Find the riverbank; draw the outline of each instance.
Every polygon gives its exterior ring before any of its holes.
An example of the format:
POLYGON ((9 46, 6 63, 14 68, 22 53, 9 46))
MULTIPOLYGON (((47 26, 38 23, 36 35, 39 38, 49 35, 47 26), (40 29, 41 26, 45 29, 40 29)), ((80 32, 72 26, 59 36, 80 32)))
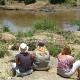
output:
MULTIPOLYGON (((10 36, 12 35, 9 33, 4 32, 6 33, 0 33, 0 35, 3 34, 0 38, 0 39, 4 44, 5 45, 6 45, 8 52, 9 50, 10 56, 5 56, 4 58, 0 58, 0 62, 1 66, 0 71, 0 80, 4 80, 2 79, 9 80, 26 80, 24 79, 33 80, 54 80, 52 79, 59 80, 57 79, 62 80, 76 80, 77 76, 77 72, 75 72, 75 74, 70 78, 64 78, 58 75, 57 74, 57 58, 52 56, 50 56, 50 70, 48 72, 44 71, 35 71, 30 75, 23 77, 19 77, 15 76, 15 77, 11 79, 9 78, 11 75, 11 67, 13 62, 14 64, 15 60, 15 55, 19 53, 18 49, 19 45, 23 39, 28 45, 28 41, 26 41, 30 39, 29 43, 32 42, 32 39, 35 40, 33 39, 37 40, 42 39, 46 41, 47 39, 47 41, 52 40, 52 42, 56 43, 54 44, 59 44, 61 45, 65 43, 70 43, 70 46, 71 44, 73 50, 72 51, 72 55, 74 55, 74 56, 78 54, 80 50, 80 45, 76 43, 80 43, 78 41, 78 39, 75 40, 75 42, 72 38, 69 42, 69 40, 66 40, 70 37, 70 33, 77 36, 75 37, 78 38, 80 36, 80 32, 78 31, 73 32, 69 32, 69 35, 67 31, 66 32, 66 38, 60 35, 61 33, 63 34, 65 33, 60 31, 57 35, 57 33, 52 33, 45 31, 39 31, 37 32, 31 37, 26 37, 21 40, 16 41, 18 40, 13 36, 15 35, 10 36), (16 39, 15 43, 13 44, 8 44, 8 42, 13 40, 16 39), (14 46, 14 48, 13 50, 12 46, 14 46), (14 50, 16 49, 17 47, 17 50, 14 50)), ((31 48, 30 45, 29 47, 31 48)), ((57 46, 56 49, 57 51, 57 46)), ((33 43, 32 45, 34 45, 33 43)), ((30 52, 32 52, 31 50, 30 52)))
POLYGON ((31 4, 25 5, 24 2, 19 3, 18 1, 13 1, 12 3, 8 2, 5 3, 5 5, 0 5, 0 10, 19 10, 26 11, 39 12, 54 12, 58 10, 80 10, 80 6, 75 6, 71 7, 71 5, 65 5, 59 4, 53 5, 55 4, 50 4, 50 3, 44 0, 45 1, 37 0, 36 2, 31 4))

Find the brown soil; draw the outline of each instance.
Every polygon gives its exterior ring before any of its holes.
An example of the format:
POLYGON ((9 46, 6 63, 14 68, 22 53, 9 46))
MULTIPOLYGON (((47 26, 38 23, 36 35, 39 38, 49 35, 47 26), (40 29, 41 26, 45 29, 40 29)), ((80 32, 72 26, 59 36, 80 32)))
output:
POLYGON ((55 10, 74 10, 78 9, 79 10, 80 9, 78 5, 78 7, 71 7, 71 5, 67 5, 65 6, 61 4, 62 5, 58 4, 60 5, 56 4, 58 5, 51 4, 47 1, 49 0, 36 0, 36 2, 31 4, 25 5, 23 1, 19 3, 18 1, 12 1, 12 4, 10 1, 6 1, 4 6, 0 6, 1 7, 5 7, 10 10, 14 9, 15 7, 15 10, 35 10, 39 11, 40 8, 53 8, 55 10))
MULTIPOLYGON (((30 79, 29 76, 24 77, 23 80, 26 80, 24 79, 29 78, 29 80, 38 80, 39 77, 41 79, 39 80, 50 80, 48 79, 53 80, 53 78, 51 78, 52 76, 55 77, 56 76, 55 80, 58 80, 59 77, 59 80, 67 80, 66 78, 63 78, 57 75, 56 73, 57 71, 56 72, 57 67, 56 69, 57 65, 57 58, 55 58, 51 56, 51 60, 50 61, 51 67, 47 74, 46 73, 44 70, 43 74, 42 72, 34 72, 34 73, 30 75, 30 79), (35 77, 37 73, 38 77, 37 78, 35 77), (43 77, 42 78, 42 74, 45 76, 43 77), (46 78, 47 76, 47 79, 46 78)), ((0 79, 4 79, 5 78, 7 80, 9 76, 10 78, 11 74, 11 68, 12 64, 15 60, 15 55, 19 53, 19 51, 9 50, 9 51, 11 55, 12 56, 5 56, 4 58, 0 58, 0 65, 1 63, 0 72, 0 79)), ((61 36, 56 34, 50 33, 43 32, 39 33, 39 35, 37 34, 32 37, 33 38, 38 39, 42 39, 40 38, 44 39, 48 39, 48 37, 44 35, 46 34, 50 35, 51 34, 54 36, 53 39, 55 38, 55 42, 60 43, 60 44, 64 42, 65 40, 66 42, 65 38, 64 38, 61 36)), ((71 44, 72 48, 74 48, 74 52, 71 52, 76 55, 80 50, 80 45, 75 44, 71 44)), ((71 80, 74 78, 74 80, 77 76, 77 73, 76 73, 71 77, 73 78, 68 79, 71 80)), ((15 76, 14 80, 16 79, 17 80, 20 78, 16 77, 15 76)), ((79 33, 78 31, 77 34, 76 34, 76 32, 75 33, 77 36, 78 34, 79 36, 78 32, 79 33)))
MULTIPOLYGON (((57 62, 57 58, 51 57, 51 61, 50 59, 51 64, 51 68, 48 73, 44 72, 35 72, 31 75, 27 77, 23 78, 17 78, 17 77, 13 79, 16 80, 20 80, 18 79, 23 80, 21 79, 26 80, 24 79, 28 80, 26 79, 31 80, 54 80, 52 79, 57 80, 68 80, 65 78, 63 78, 57 75, 56 72, 57 62)), ((11 67, 11 66, 14 61, 14 57, 18 52, 19 51, 15 51, 9 50, 9 51, 11 55, 12 56, 7 56, 3 58, 0 58, 0 65, 1 63, 0 70, 0 79, 2 79, 6 78, 6 80, 7 80, 7 77, 11 76, 11 69, 10 71, 11 67)), ((35 1, 37 2, 32 4, 26 5, 22 2, 23 3, 19 3, 15 1, 11 3, 10 2, 6 2, 5 8, 6 7, 14 7, 21 8, 34 9, 38 9, 42 7, 45 7, 47 4, 48 3, 43 0, 39 1, 41 0, 37 1, 35 1)), ((66 39, 61 36, 56 34, 52 34, 53 36, 53 41, 57 43, 61 43, 60 44, 67 41, 66 40, 66 39)), ((80 45, 75 44, 71 44, 72 46, 73 49, 74 47, 74 52, 71 52, 76 55, 80 50, 80 45)), ((45 37, 46 32, 44 33, 42 33, 38 35, 33 36, 33 38, 38 39, 42 39, 40 38, 44 39, 47 39, 46 35, 45 37)), ((66 7, 58 5, 49 5, 46 7, 52 7, 56 9, 66 9, 67 8, 68 10, 68 7, 66 7)), ((67 79, 69 80, 73 80, 73 77, 75 80, 76 76, 76 72, 72 77, 72 79, 67 79)), ((80 35, 80 32, 75 32, 76 35, 80 35)))

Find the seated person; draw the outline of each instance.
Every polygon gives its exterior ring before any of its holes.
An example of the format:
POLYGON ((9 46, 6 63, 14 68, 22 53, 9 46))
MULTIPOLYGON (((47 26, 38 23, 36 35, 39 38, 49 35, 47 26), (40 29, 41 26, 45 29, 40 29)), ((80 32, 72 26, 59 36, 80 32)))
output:
POLYGON ((71 56, 71 46, 68 44, 66 44, 62 51, 58 56, 58 63, 57 70, 57 74, 63 77, 70 78, 77 70, 78 72, 78 80, 80 80, 80 70, 79 72, 80 68, 79 70, 80 64, 80 60, 79 60, 75 62, 74 61, 74 57, 71 56))
POLYGON ((12 76, 13 78, 16 74, 16 73, 20 76, 22 77, 30 74, 33 72, 32 66, 33 60, 32 53, 31 55, 28 51, 28 47, 25 43, 21 43, 19 48, 20 54, 18 54, 15 56, 16 60, 16 61, 17 62, 12 64, 12 70, 11 68, 12 72, 12 76))
POLYGON ((43 71, 47 71, 49 68, 50 55, 48 50, 47 49, 44 44, 44 41, 43 40, 39 40, 38 43, 38 45, 34 52, 35 58, 34 56, 33 68, 34 70, 43 71))

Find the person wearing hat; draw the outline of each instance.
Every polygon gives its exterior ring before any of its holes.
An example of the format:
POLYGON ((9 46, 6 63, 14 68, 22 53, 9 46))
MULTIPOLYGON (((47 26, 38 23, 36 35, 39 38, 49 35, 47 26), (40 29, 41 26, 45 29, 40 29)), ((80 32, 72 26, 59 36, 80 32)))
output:
POLYGON ((33 65, 33 69, 36 70, 41 71, 45 71, 49 70, 49 66, 50 56, 49 52, 46 47, 45 48, 44 41, 43 40, 39 40, 38 42, 38 46, 36 48, 34 52, 35 57, 34 58, 33 65))
POLYGON ((21 43, 19 47, 19 50, 20 54, 18 54, 15 56, 16 60, 16 61, 17 62, 12 64, 12 70, 11 68, 12 72, 12 76, 13 78, 16 74, 16 73, 20 76, 22 77, 32 73, 33 71, 32 67, 33 59, 32 54, 29 53, 28 50, 29 47, 24 43, 21 43))

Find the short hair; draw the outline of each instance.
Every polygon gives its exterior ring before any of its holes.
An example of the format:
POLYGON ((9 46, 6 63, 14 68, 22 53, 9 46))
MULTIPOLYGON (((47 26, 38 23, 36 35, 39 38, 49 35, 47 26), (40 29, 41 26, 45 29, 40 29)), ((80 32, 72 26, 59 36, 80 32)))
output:
POLYGON ((66 54, 67 55, 71 54, 71 46, 68 44, 67 43, 63 49, 62 54, 66 54))

